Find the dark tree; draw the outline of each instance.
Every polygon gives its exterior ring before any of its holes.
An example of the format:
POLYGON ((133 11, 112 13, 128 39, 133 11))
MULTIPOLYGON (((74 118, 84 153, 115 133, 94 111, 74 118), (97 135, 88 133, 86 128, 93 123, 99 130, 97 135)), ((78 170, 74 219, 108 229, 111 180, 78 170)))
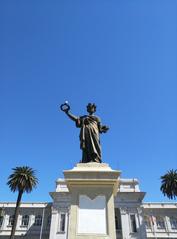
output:
POLYGON ((167 173, 162 176, 161 177, 161 185, 160 189, 164 195, 165 196, 166 196, 170 199, 175 199, 177 196, 177 170, 172 170, 174 169, 167 171, 167 173))
POLYGON ((30 193, 37 184, 38 182, 38 180, 35 175, 35 171, 31 168, 27 166, 22 166, 24 167, 17 167, 12 169, 13 171, 13 173, 9 176, 8 181, 7 183, 11 191, 14 192, 18 191, 18 195, 16 203, 15 211, 14 216, 14 221, 12 227, 10 238, 11 239, 13 239, 14 238, 17 222, 19 211, 19 209, 23 193, 25 192, 30 193))

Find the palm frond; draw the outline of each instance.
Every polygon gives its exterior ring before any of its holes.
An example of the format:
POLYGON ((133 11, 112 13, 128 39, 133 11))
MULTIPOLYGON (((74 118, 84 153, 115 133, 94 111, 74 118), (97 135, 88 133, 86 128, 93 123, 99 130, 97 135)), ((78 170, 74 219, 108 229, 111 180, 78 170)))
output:
POLYGON ((172 170, 174 169, 167 171, 167 173, 162 176, 161 177, 161 185, 160 189, 164 195, 165 196, 166 196, 170 199, 175 199, 177 196, 177 170, 172 170))
POLYGON ((27 166, 24 166, 20 167, 12 168, 13 172, 8 178, 8 180, 7 184, 12 192, 18 191, 27 192, 27 193, 31 192, 34 187, 38 184, 38 180, 35 174, 35 171, 31 168, 27 166))

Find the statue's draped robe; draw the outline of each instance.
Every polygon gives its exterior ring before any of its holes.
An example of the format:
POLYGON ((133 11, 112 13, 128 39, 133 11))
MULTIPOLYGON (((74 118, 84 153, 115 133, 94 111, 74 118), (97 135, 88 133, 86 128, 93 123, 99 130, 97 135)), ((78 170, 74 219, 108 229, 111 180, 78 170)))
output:
POLYGON ((76 121, 76 126, 80 128, 81 128, 80 133, 80 148, 81 148, 83 152, 82 157, 82 163, 94 162, 98 162, 101 163, 101 150, 99 133, 100 123, 100 119, 96 116, 90 115, 86 115, 84 116, 78 117, 76 121))

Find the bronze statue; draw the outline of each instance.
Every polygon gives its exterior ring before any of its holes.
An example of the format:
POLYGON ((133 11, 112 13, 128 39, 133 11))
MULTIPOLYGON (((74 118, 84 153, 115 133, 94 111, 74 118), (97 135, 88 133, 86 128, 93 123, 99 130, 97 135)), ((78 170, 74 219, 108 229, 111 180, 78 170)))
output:
POLYGON ((90 102, 87 106, 87 112, 90 114, 78 117, 70 113, 70 107, 68 103, 69 102, 66 102, 60 106, 61 110, 65 112, 68 117, 76 123, 76 127, 81 128, 80 133, 80 147, 82 150, 82 158, 81 163, 96 162, 101 163, 101 152, 100 137, 99 133, 105 133, 110 129, 106 126, 101 125, 101 123, 100 118, 94 115, 96 111, 96 105, 91 103, 90 102))

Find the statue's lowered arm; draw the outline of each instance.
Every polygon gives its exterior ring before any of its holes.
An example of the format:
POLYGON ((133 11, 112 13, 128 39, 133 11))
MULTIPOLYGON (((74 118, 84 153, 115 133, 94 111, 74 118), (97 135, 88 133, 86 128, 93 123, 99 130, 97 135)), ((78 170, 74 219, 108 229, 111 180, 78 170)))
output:
POLYGON ((101 125, 100 121, 98 124, 99 132, 102 133, 106 133, 109 129, 109 127, 105 125, 101 125))

